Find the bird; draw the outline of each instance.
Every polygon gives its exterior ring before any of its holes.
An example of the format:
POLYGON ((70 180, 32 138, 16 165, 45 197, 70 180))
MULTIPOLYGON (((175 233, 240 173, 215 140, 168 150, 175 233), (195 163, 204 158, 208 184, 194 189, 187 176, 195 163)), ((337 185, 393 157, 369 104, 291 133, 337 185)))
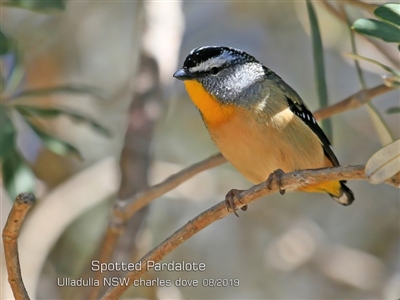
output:
MULTIPOLYGON (((286 83, 281 77, 258 61, 255 57, 239 49, 223 46, 202 46, 192 50, 184 60, 183 67, 172 75, 177 79, 183 81, 187 92, 192 101, 199 111, 211 138, 225 158, 246 178, 255 185, 268 179, 276 171, 291 172, 299 170, 339 166, 339 162, 333 151, 329 140, 306 105, 297 92, 286 83)), ((350 205, 354 200, 354 194, 346 185, 346 181, 330 181, 321 183, 301 186, 297 191, 326 193, 337 202, 345 206, 350 205)))

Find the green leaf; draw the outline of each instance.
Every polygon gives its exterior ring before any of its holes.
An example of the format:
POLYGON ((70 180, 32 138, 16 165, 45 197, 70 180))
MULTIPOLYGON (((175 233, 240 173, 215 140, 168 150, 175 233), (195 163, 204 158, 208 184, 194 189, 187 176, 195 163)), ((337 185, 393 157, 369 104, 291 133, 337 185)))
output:
POLYGON ((52 109, 41 108, 25 105, 15 105, 11 107, 14 107, 21 115, 31 117, 35 117, 50 118, 59 116, 62 112, 60 110, 56 109, 52 109))
POLYGON ((65 5, 63 0, 9 0, 7 1, 2 1, 2 5, 6 6, 15 7, 31 10, 38 13, 49 14, 58 13, 64 10, 65 10, 65 5))
POLYGON ((16 131, 12 122, 8 114, 9 110, 7 110, 5 106, 1 104, 0 105, 0 157, 2 158, 6 156, 9 156, 11 152, 12 153, 15 146, 16 138, 16 131))
POLYGON ((19 111, 21 115, 28 117, 33 117, 52 118, 57 117, 61 115, 65 115, 71 118, 75 121, 88 123, 92 128, 101 134, 106 135, 104 136, 110 137, 111 135, 110 131, 95 120, 86 115, 83 114, 77 111, 72 110, 68 108, 42 108, 37 106, 19 105, 13 105, 14 108, 19 111))
POLYGON ((393 114, 400 113, 400 107, 392 107, 386 110, 387 115, 388 114, 393 114))
POLYGON ((374 184, 378 184, 383 182, 389 179, 400 171, 400 139, 383 148, 374 154, 368 161, 365 168, 365 173, 370 183, 374 184))
POLYGON ((25 118, 26 123, 30 126, 33 131, 40 137, 44 146, 51 151, 59 155, 64 156, 68 155, 69 154, 75 155, 78 159, 83 160, 83 159, 80 153, 75 147, 68 143, 60 139, 59 138, 49 134, 43 130, 38 127, 30 121, 25 118))
MULTIPOLYGON (((315 73, 315 77, 320 107, 328 107, 328 97, 326 81, 325 72, 323 50, 322 42, 318 22, 317 17, 313 6, 310 0, 306 0, 308 15, 311 28, 311 32, 313 48, 314 66, 315 73)), ((330 118, 322 121, 321 125, 327 136, 332 141, 332 126, 330 118)))
POLYGON ((388 3, 380 6, 374 10, 374 13, 376 17, 384 21, 391 23, 395 25, 400 26, 400 4, 390 3, 388 3))
POLYGON ((104 100, 98 88, 91 87, 82 85, 83 86, 73 85, 67 85, 65 86, 59 86, 47 88, 31 90, 26 90, 19 93, 10 98, 10 100, 19 101, 25 98, 34 97, 41 97, 50 96, 54 94, 61 93, 74 94, 79 95, 86 94, 99 99, 104 100))
POLYGON ((0 31, 0 55, 3 55, 9 52, 12 47, 12 40, 7 38, 1 30, 0 31))
POLYGON ((382 39, 383 41, 396 43, 400 43, 400 30, 398 27, 394 26, 389 23, 383 22, 377 20, 369 19, 357 19, 353 24, 352 29, 359 33, 377 38, 382 39))
POLYGON ((35 175, 22 157, 14 147, 12 153, 6 157, 2 158, 2 171, 3 183, 8 194, 9 194, 10 198, 15 199, 18 194, 22 192, 33 192, 35 185, 35 175))

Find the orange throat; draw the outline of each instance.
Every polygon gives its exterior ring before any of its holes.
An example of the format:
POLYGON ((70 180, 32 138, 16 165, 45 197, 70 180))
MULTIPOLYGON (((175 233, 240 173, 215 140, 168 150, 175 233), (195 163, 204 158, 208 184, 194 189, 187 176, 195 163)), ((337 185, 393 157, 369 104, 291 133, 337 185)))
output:
POLYGON ((191 99, 195 105, 200 111, 207 126, 215 126, 224 123, 230 119, 233 115, 235 111, 235 106, 223 104, 210 94, 203 88, 202 84, 194 80, 185 80, 184 83, 187 91, 191 99))

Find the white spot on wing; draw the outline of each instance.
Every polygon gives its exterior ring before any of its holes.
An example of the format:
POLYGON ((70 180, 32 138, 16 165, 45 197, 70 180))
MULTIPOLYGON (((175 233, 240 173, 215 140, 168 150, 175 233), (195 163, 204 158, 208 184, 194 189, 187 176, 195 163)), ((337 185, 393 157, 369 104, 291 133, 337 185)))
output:
POLYGON ((264 110, 267 105, 267 102, 270 95, 270 90, 268 87, 266 90, 266 95, 257 105, 257 110, 262 111, 264 110))
POLYGON ((348 198, 346 194, 344 193, 338 197, 335 197, 336 201, 342 204, 349 204, 348 198))

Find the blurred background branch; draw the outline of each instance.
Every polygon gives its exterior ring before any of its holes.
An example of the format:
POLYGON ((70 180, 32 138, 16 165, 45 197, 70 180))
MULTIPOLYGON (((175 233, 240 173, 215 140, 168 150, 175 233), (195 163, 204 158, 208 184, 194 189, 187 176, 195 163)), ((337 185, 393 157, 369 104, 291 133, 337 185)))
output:
MULTIPOLYGON (((152 139, 155 123, 160 115, 161 107, 161 88, 159 76, 159 70, 156 61, 146 53, 142 53, 132 101, 129 111, 130 115, 128 126, 125 136, 124 146, 120 158, 121 180, 117 196, 118 198, 115 206, 124 205, 132 196, 148 186, 147 178, 151 160, 150 144, 152 139)), ((108 237, 106 242, 101 243, 99 249, 101 262, 115 261, 125 261, 136 260, 137 251, 136 242, 137 235, 147 215, 148 207, 144 207, 136 214, 135 218, 130 219, 118 220, 115 216, 111 218, 110 224, 104 235, 108 237), (119 240, 111 236, 112 233, 118 233, 119 240)), ((101 293, 101 287, 92 287, 89 294, 89 299, 97 299, 99 291, 101 293)), ((103 281, 103 277, 109 274, 96 273, 96 279, 103 281)))

